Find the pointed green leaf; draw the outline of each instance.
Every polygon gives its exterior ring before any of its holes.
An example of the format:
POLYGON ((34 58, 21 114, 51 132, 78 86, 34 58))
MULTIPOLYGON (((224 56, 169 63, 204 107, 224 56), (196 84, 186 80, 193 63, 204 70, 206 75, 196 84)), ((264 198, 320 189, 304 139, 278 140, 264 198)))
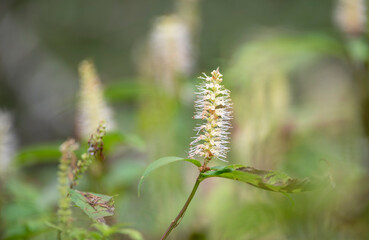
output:
POLYGON ((312 190, 314 187, 309 179, 297 179, 289 177, 287 174, 281 172, 260 170, 251 167, 240 165, 230 165, 228 166, 220 166, 214 167, 210 170, 201 174, 203 180, 207 178, 214 177, 219 177, 231 179, 244 182, 259 188, 275 192, 290 193, 302 192, 312 190))
POLYGON ((44 224, 54 229, 59 231, 63 231, 63 229, 56 225, 48 221, 43 222, 46 223, 44 224))
POLYGON ((114 210, 115 210, 113 197, 105 195, 93 193, 85 192, 77 191, 79 190, 70 189, 69 192, 72 202, 76 204, 80 208, 93 220, 97 220, 104 217, 114 215, 114 210))
POLYGON ((146 169, 141 177, 138 187, 138 195, 140 195, 140 189, 144 178, 150 174, 153 171, 158 168, 171 163, 179 161, 186 161, 191 163, 200 168, 201 164, 198 160, 192 159, 187 159, 178 157, 170 156, 171 157, 167 157, 161 158, 149 164, 149 165, 146 169))

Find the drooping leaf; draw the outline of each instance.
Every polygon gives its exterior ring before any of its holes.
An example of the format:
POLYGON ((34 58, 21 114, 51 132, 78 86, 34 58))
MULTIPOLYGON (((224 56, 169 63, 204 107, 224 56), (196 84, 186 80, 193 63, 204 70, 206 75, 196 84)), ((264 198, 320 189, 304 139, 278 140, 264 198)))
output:
POLYGON ((207 178, 214 177, 219 177, 231 179, 247 183, 258 188, 276 192, 288 193, 292 193, 308 191, 314 189, 314 184, 308 179, 298 179, 289 177, 287 174, 281 172, 260 170, 250 167, 242 165, 231 165, 227 166, 220 166, 214 167, 210 170, 201 174, 202 180, 207 178))
POLYGON ((178 157, 170 156, 171 157, 167 157, 161 158, 151 163, 146 169, 140 179, 138 187, 138 195, 140 195, 140 189, 143 181, 146 176, 147 176, 153 171, 158 168, 171 163, 179 161, 186 161, 191 163, 200 168, 201 164, 198 160, 192 159, 187 159, 178 157))
POLYGON ((115 210, 113 197, 105 195, 93 193, 85 192, 77 191, 79 190, 70 189, 69 192, 72 202, 76 204, 80 208, 93 220, 98 220, 104 217, 110 216, 114 215, 114 210, 115 210))

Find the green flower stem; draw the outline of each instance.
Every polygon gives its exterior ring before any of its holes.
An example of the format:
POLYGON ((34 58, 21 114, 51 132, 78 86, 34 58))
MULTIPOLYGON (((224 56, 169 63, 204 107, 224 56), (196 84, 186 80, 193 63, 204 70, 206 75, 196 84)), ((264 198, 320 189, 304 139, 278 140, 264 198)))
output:
POLYGON ((174 228, 179 225, 179 221, 183 218, 183 216, 187 209, 195 194, 201 181, 203 180, 200 173, 200 175, 197 178, 194 186, 191 193, 188 198, 186 202, 181 210, 174 220, 173 220, 168 228, 162 237, 161 240, 165 240, 169 235, 174 228))

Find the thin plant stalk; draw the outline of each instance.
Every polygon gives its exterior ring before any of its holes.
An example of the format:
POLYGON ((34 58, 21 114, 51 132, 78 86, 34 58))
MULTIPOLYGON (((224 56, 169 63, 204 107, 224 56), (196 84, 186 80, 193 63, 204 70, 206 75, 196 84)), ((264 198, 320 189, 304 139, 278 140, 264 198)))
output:
POLYGON ((194 119, 203 120, 203 124, 195 129, 197 133, 190 145, 189 158, 193 158, 195 155, 204 159, 203 165, 199 169, 200 173, 196 180, 195 184, 192 191, 183 207, 175 219, 171 223, 161 239, 162 240, 166 239, 174 228, 178 225, 194 196, 200 183, 203 179, 201 173, 211 170, 207 165, 214 157, 221 160, 225 161, 227 153, 229 149, 226 145, 229 139, 229 130, 231 126, 230 120, 232 119, 232 103, 230 97, 230 91, 221 84, 223 79, 218 67, 217 69, 211 72, 211 76, 207 76, 204 72, 204 77, 200 77, 203 81, 198 87, 198 97, 195 103, 195 112, 194 119))
POLYGON ((173 220, 168 228, 162 237, 161 240, 165 240, 169 235, 173 229, 179 225, 180 221, 183 217, 183 216, 187 209, 195 194, 201 181, 200 176, 200 174, 197 178, 191 193, 190 194, 182 209, 181 210, 174 220, 173 220))

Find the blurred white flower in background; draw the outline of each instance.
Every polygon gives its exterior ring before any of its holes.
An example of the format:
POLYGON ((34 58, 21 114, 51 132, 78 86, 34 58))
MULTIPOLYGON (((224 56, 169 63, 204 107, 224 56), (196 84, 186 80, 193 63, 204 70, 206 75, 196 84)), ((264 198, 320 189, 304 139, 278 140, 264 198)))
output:
POLYGON ((4 81, 16 98, 17 110, 15 117, 17 121, 17 131, 20 135, 19 142, 20 140, 22 145, 29 143, 48 141, 56 136, 65 136, 72 132, 73 102, 73 97, 76 86, 75 81, 75 77, 66 65, 39 40, 38 36, 30 22, 23 19, 24 15, 12 13, 4 15, 0 19, 0 65, 1 71, 4 77, 0 81, 4 81))
POLYGON ((151 34, 150 32, 148 47, 149 74, 168 92, 174 94, 177 90, 177 85, 176 80, 178 76, 187 76, 191 73, 193 66, 192 48, 190 32, 186 23, 182 19, 175 15, 168 16, 163 16, 158 18, 155 22, 151 34))
POLYGON ((0 174, 2 174, 6 173, 10 166, 16 150, 16 140, 12 127, 12 122, 10 114, 4 111, 0 111, 0 174))
POLYGON ((335 10, 334 19, 339 29, 348 35, 357 35, 366 31, 366 2, 363 0, 338 0, 337 5, 335 10))
POLYGON ((115 123, 113 119, 113 112, 108 106, 104 99, 102 86, 94 65, 92 61, 84 60, 79 66, 80 80, 80 84, 79 99, 77 107, 77 133, 80 138, 84 139, 88 139, 90 136, 96 129, 101 121, 105 121, 107 126, 107 130, 115 130, 115 123))

